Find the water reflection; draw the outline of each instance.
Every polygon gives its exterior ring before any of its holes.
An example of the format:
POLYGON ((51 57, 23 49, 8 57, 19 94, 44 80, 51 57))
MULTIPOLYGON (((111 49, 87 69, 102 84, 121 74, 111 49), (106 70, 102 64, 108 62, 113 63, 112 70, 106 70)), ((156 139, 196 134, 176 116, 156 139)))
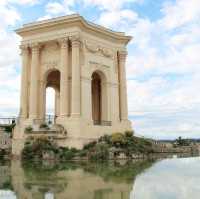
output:
POLYGON ((43 162, 43 164, 22 164, 18 161, 13 161, 9 163, 0 163, 0 199, 192 199, 198 199, 200 194, 200 158, 184 158, 182 159, 168 159, 159 161, 155 163, 151 161, 128 162, 114 162, 107 164, 81 163, 53 164, 50 162, 43 162))
POLYGON ((108 164, 82 163, 53 164, 45 162, 42 164, 22 164, 18 161, 13 161, 10 163, 5 163, 0 166, 0 199, 72 199, 129 199, 132 188, 137 175, 153 165, 151 161, 128 162, 113 162, 108 164))
POLYGON ((134 184, 133 189, 131 193, 131 199, 200 199, 200 158, 184 158, 182 159, 169 159, 158 162, 145 172, 138 177, 134 184))

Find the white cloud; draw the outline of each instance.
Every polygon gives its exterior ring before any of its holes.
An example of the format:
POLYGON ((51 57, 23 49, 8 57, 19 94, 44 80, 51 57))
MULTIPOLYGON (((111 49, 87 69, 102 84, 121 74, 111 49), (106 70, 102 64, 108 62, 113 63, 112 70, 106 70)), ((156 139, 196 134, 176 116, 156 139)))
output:
POLYGON ((1 20, 0 29, 0 47, 1 45, 0 52, 0 91, 1 89, 0 98, 0 115, 12 114, 16 114, 17 109, 19 106, 19 89, 20 75, 16 66, 19 65, 19 58, 20 60, 18 47, 19 43, 19 37, 14 33, 8 31, 8 26, 12 26, 16 24, 17 21, 21 20, 20 14, 19 14, 15 8, 6 2, 2 3, 1 1, 0 8, 0 22, 1 20))
POLYGON ((176 0, 176 2, 174 3, 166 3, 163 8, 162 11, 165 16, 160 22, 165 28, 170 29, 176 28, 191 22, 191 21, 195 21, 198 22, 200 18, 200 1, 198 0, 189 0, 191 1, 185 0, 176 0))

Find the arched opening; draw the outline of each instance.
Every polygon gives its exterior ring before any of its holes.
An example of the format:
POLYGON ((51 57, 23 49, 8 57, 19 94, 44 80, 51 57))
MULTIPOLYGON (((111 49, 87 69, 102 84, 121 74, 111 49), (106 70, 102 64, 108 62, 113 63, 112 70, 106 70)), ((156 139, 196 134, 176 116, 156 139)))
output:
POLYGON ((47 87, 46 90, 46 115, 55 115, 55 89, 51 87, 47 87))
POLYGON ((102 104, 101 91, 102 93, 101 84, 101 79, 99 74, 95 72, 94 74, 93 72, 92 79, 92 117, 95 124, 100 124, 101 122, 101 118, 102 104))
POLYGON ((108 96, 107 83, 105 74, 100 71, 95 71, 92 75, 92 83, 91 87, 92 97, 92 118, 95 126, 96 125, 110 125, 110 122, 108 122, 109 118, 108 107, 108 96))
POLYGON ((45 89, 46 93, 45 102, 45 109, 46 121, 49 122, 54 123, 59 115, 60 111, 60 73, 58 70, 54 70, 50 72, 49 72, 46 78, 46 85, 45 89))

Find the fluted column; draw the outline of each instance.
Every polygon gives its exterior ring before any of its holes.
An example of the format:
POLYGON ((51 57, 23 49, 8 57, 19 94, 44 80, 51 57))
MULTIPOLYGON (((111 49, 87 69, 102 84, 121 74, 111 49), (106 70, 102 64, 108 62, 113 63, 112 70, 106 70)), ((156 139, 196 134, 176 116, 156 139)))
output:
POLYGON ((80 41, 78 36, 74 36, 69 39, 71 39, 72 51, 72 94, 71 105, 72 103, 71 112, 71 116, 75 118, 76 118, 80 117, 81 111, 81 98, 80 81, 80 41))
POLYGON ((127 92, 126 75, 126 70, 125 66, 126 62, 127 52, 125 51, 120 51, 119 53, 118 51, 119 65, 119 84, 120 106, 120 119, 123 120, 127 120, 128 118, 128 113, 127 96, 127 92))
POLYGON ((28 46, 22 45, 19 47, 21 48, 22 64, 21 82, 21 88, 20 105, 20 118, 25 119, 27 118, 28 114, 28 66, 29 68, 28 64, 29 54, 28 46))
POLYGON ((61 62, 60 67, 61 75, 60 92, 60 116, 63 117, 68 116, 69 114, 69 87, 68 82, 69 72, 69 68, 68 64, 69 60, 69 51, 68 38, 64 38, 59 41, 60 42, 61 50, 60 58, 61 62))
POLYGON ((30 106, 29 114, 29 118, 33 119, 37 119, 38 117, 38 98, 39 100, 38 91, 38 87, 39 69, 39 45, 36 43, 31 46, 32 54, 31 66, 30 89, 30 101, 29 108, 30 106))

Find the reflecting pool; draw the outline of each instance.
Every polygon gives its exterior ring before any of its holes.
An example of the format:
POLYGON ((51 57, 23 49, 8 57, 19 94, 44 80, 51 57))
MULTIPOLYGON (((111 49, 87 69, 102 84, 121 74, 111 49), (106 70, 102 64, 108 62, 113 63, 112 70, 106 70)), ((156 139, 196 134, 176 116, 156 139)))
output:
POLYGON ((168 159, 157 161, 142 161, 128 162, 124 161, 105 163, 90 163, 86 162, 78 163, 74 163, 56 164, 52 162, 43 162, 39 164, 30 164, 26 163, 22 164, 20 161, 2 162, 0 164, 0 199, 195 199, 199 199, 200 191, 200 158, 179 158, 174 159, 168 159))

